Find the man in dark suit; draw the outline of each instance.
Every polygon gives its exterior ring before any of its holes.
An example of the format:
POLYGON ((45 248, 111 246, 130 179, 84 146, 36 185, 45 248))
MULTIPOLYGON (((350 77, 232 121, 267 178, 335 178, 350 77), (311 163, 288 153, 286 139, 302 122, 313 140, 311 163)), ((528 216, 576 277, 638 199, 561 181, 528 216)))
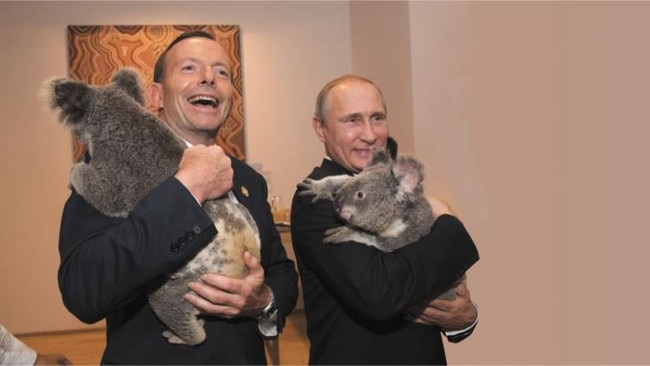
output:
POLYGON ((65 305, 78 318, 89 324, 106 318, 107 341, 102 364, 266 364, 263 337, 275 336, 284 324, 285 317, 295 305, 297 294, 297 274, 292 261, 288 259, 272 220, 267 198, 267 186, 262 176, 245 164, 226 155, 215 142, 217 132, 229 113, 233 91, 230 61, 224 48, 207 32, 194 32, 180 35, 157 61, 153 85, 148 91, 150 102, 159 109, 162 120, 188 144, 175 174, 153 189, 125 219, 106 217, 73 191, 65 206, 61 226, 59 283, 65 305), (261 262, 246 253, 243 257, 250 273, 243 279, 230 278, 211 272, 190 285, 184 298, 205 314, 206 341, 198 346, 172 345, 161 334, 161 324, 147 303, 146 290, 150 284, 189 260, 218 234, 212 221, 200 207, 204 201, 225 195, 230 191, 250 212, 258 225, 261 241, 261 262))
MULTIPOLYGON (((441 335, 443 331, 451 342, 458 342, 471 334, 478 320, 478 312, 461 277, 478 259, 477 249, 461 222, 451 214, 448 205, 431 198, 434 212, 439 215, 429 234, 414 243, 390 253, 384 253, 374 247, 352 242, 330 245, 323 245, 324 231, 341 225, 331 200, 322 200, 312 204, 312 196, 301 197, 294 194, 291 212, 292 240, 301 277, 310 343, 310 364, 445 364, 446 360, 441 335), (451 301, 434 298, 454 284, 457 298, 451 301)), ((319 179, 334 175, 358 173, 369 163, 373 147, 386 147, 389 138, 386 109, 381 92, 370 80, 350 75, 333 80, 322 89, 317 99, 313 126, 318 138, 324 144, 326 156, 321 166, 314 169, 308 178, 319 179)))

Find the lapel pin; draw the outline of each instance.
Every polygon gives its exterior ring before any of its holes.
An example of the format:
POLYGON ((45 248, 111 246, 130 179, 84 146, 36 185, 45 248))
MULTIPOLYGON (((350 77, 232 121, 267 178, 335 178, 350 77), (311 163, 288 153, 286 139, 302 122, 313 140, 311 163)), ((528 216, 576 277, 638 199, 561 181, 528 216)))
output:
POLYGON ((249 192, 247 188, 243 186, 241 188, 241 192, 245 197, 249 197, 249 192))

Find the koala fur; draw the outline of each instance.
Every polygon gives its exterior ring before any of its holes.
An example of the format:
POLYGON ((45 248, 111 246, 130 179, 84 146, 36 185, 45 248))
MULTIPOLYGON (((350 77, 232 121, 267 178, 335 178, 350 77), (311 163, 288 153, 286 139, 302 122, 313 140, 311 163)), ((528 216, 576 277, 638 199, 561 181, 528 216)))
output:
MULTIPOLYGON (((77 136, 88 148, 91 158, 89 163, 81 162, 74 165, 71 171, 71 185, 85 200, 101 212, 110 217, 126 217, 142 198, 153 188, 175 173, 186 145, 156 116, 145 107, 139 74, 134 69, 122 68, 114 74, 110 84, 102 86, 92 86, 82 82, 59 78, 48 81, 45 92, 52 110, 59 110, 59 120, 77 136)), ((260 241, 257 225, 247 209, 236 201, 230 192, 231 196, 208 201, 203 204, 203 209, 213 220, 219 235, 184 266, 165 276, 158 285, 149 289, 149 304, 164 325, 163 334, 170 343, 193 345, 201 343, 205 340, 205 333, 199 311, 182 298, 188 291, 187 284, 207 272, 218 272, 232 277, 243 278, 247 273, 247 268, 243 262, 243 253, 248 250, 255 257, 260 258, 260 241)))
MULTIPOLYGON (((327 244, 335 244, 349 241, 353 241, 375 247, 385 252, 391 252, 418 240, 429 232, 436 218, 428 201, 423 193, 422 182, 424 177, 423 166, 419 161, 411 157, 399 156, 394 162, 386 150, 375 149, 371 162, 363 171, 354 176, 344 175, 332 176, 317 180, 307 178, 297 186, 304 189, 299 195, 304 196, 313 195, 312 203, 322 199, 333 200, 338 216, 345 222, 345 225, 327 230, 323 242, 327 244)), ((455 298, 454 290, 450 290, 441 297, 451 299, 455 298)))

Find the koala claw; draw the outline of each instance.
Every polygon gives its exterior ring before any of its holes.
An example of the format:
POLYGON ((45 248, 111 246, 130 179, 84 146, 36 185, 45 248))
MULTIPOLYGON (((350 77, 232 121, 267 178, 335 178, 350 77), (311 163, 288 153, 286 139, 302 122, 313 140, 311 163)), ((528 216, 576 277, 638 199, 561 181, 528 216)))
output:
POLYGON ((311 202, 312 204, 318 201, 323 199, 333 201, 334 199, 332 192, 326 189, 321 185, 317 184, 320 182, 310 178, 306 178, 303 182, 298 183, 298 188, 303 190, 298 193, 298 196, 304 197, 305 196, 314 196, 311 202))
POLYGON ((457 296, 456 295, 455 291, 453 288, 446 291, 446 292, 437 297, 437 299, 441 299, 451 301, 455 300, 457 296))
POLYGON ((349 229, 343 225, 338 227, 332 228, 325 231, 325 237, 323 241, 324 244, 335 244, 350 240, 349 239, 348 236, 349 229))
POLYGON ((170 331, 168 330, 166 330, 162 332, 162 334, 166 339, 167 337, 168 342, 172 344, 185 344, 185 342, 180 338, 170 331))

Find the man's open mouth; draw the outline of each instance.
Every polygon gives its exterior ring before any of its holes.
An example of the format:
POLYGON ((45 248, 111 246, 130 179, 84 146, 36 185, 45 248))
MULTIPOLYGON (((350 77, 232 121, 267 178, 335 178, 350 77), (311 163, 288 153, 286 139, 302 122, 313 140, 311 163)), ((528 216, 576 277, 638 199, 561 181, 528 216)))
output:
POLYGON ((202 95, 199 95, 188 98, 188 102, 189 102, 194 105, 211 106, 209 107, 217 108, 219 105, 219 101, 215 98, 210 96, 202 95))

